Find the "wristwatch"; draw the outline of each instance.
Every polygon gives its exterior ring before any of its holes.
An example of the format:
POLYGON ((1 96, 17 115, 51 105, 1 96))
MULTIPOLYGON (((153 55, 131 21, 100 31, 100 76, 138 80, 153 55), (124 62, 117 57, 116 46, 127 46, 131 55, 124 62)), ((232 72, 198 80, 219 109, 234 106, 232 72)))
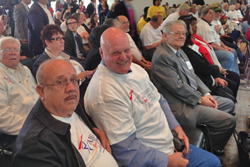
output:
POLYGON ((198 104, 201 104, 203 101, 202 97, 201 97, 198 102, 198 104))

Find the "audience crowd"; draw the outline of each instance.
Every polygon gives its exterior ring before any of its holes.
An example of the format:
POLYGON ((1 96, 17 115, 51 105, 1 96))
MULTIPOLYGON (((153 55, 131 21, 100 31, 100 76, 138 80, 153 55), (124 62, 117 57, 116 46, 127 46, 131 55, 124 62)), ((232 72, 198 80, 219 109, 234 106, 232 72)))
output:
POLYGON ((220 167, 221 163, 218 157, 225 154, 224 149, 236 126, 235 113, 235 105, 240 82, 240 75, 244 70, 241 65, 245 62, 245 52, 241 49, 240 44, 250 39, 250 21, 249 12, 250 2, 241 3, 234 1, 205 4, 203 0, 189 1, 176 5, 163 4, 162 0, 152 0, 152 6, 145 7, 140 18, 135 18, 135 9, 130 0, 114 0, 114 4, 108 4, 106 0, 99 0, 99 5, 93 0, 85 7, 84 1, 65 0, 64 4, 57 0, 54 9, 50 7, 50 0, 35 0, 30 9, 31 0, 22 0, 15 7, 13 12, 14 24, 13 30, 8 25, 8 19, 4 13, 0 16, 0 93, 0 138, 1 142, 0 149, 4 149, 12 152, 12 162, 15 167, 38 166, 65 166, 69 167, 82 166, 115 166, 155 166, 159 167, 163 166, 220 167), (183 126, 196 129, 198 125, 206 125, 209 130, 208 135, 211 141, 211 148, 199 148, 191 144, 183 126), (183 149, 179 150, 175 140, 181 141, 183 149))

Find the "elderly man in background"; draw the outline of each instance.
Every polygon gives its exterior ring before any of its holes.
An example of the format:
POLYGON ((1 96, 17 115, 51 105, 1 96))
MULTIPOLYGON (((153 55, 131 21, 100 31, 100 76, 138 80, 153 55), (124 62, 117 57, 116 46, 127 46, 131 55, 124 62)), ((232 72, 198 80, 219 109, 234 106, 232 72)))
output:
POLYGON ((163 41, 162 37, 162 33, 159 28, 162 23, 162 16, 160 15, 154 15, 151 19, 143 28, 140 34, 140 39, 141 39, 144 51, 143 51, 145 59, 148 61, 151 61, 153 54, 156 49, 163 41))
POLYGON ((55 14, 55 19, 54 20, 55 24, 59 26, 60 28, 60 26, 63 21, 61 18, 61 12, 59 11, 58 10, 55 14))
POLYGON ((36 104, 28 116, 17 138, 13 155, 13 165, 16 167, 24 167, 31 166, 42 167, 46 166, 50 167, 61 166, 67 167, 88 166, 99 167, 97 166, 117 167, 118 165, 110 153, 109 143, 104 134, 93 126, 84 112, 82 105, 78 105, 79 99, 79 88, 76 71, 69 61, 60 59, 53 59, 45 62, 38 68, 37 77, 38 85, 36 89, 40 97, 36 104))
POLYGON ((130 31, 129 26, 129 21, 126 16, 121 15, 117 17, 117 19, 120 23, 120 27, 118 28, 121 28, 126 34, 129 40, 131 49, 131 52, 133 56, 133 60, 132 61, 137 64, 143 67, 148 71, 150 70, 151 66, 151 62, 145 60, 140 51, 137 47, 133 40, 128 32, 130 31))
POLYGON ((178 20, 179 17, 188 15, 189 13, 190 8, 192 8, 186 3, 184 3, 180 5, 179 9, 175 12, 169 15, 163 22, 160 27, 160 30, 162 30, 164 26, 167 22, 172 21, 178 20))
POLYGON ((0 133, 3 141, 3 143, 7 143, 8 149, 12 150, 15 139, 19 132, 27 116, 32 108, 35 104, 38 98, 38 94, 36 92, 36 83, 28 67, 24 66, 20 63, 20 44, 19 40, 12 37, 4 37, 0 39, 0 86, 0 122, 0 133))

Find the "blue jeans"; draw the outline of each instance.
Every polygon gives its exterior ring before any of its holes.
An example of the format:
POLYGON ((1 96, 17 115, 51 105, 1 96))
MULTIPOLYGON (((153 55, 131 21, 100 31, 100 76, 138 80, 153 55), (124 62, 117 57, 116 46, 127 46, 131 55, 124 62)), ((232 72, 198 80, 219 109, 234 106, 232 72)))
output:
POLYGON ((213 154, 204 150, 194 146, 190 144, 190 149, 193 151, 189 154, 191 155, 186 155, 190 157, 188 157, 189 163, 187 167, 221 167, 221 163, 217 156, 216 156, 213 154))
POLYGON ((239 73, 239 71, 237 59, 237 53, 233 48, 232 51, 233 52, 220 50, 215 50, 216 55, 219 61, 223 68, 228 70, 236 72, 238 75, 239 73))

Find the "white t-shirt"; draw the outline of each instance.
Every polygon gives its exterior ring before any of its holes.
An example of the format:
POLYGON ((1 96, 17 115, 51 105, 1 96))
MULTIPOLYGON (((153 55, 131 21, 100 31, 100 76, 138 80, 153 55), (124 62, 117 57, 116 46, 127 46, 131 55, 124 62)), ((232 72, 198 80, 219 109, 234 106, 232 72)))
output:
POLYGON ((161 96, 156 88, 150 80, 146 71, 139 66, 133 63, 131 65, 131 72, 124 74, 118 74, 110 70, 102 63, 100 63, 88 86, 84 99, 86 112, 89 114, 96 124, 99 129, 104 131, 108 138, 111 145, 118 143, 126 139, 134 133, 139 141, 146 146, 170 154, 174 153, 173 138, 166 117, 159 102, 160 96, 161 96))
POLYGON ((131 49, 131 53, 139 60, 141 61, 142 59, 142 54, 141 53, 134 42, 130 35, 131 34, 126 33, 127 37, 128 37, 131 49))
POLYGON ((210 23, 214 26, 217 25, 219 25, 221 28, 219 33, 222 35, 226 34, 225 33, 225 32, 221 23, 220 20, 214 20, 210 23))
POLYGON ((71 141, 79 152, 83 159, 86 165, 86 166, 91 167, 107 166, 108 167, 118 167, 118 166, 115 160, 110 153, 105 150, 102 146, 99 140, 85 124, 78 115, 74 112, 73 113, 71 117, 61 117, 53 115, 52 116, 56 119, 69 124, 71 125, 70 131, 71 135, 71 141))
POLYGON ((243 16, 240 10, 239 9, 237 10, 236 11, 238 18, 243 18, 243 16))
POLYGON ((140 39, 141 37, 142 44, 144 47, 147 46, 151 45, 162 40, 162 34, 159 28, 158 29, 154 29, 150 23, 149 21, 143 28, 140 34, 140 39))
POLYGON ((197 34, 208 43, 212 43, 214 42, 218 44, 220 47, 221 45, 220 41, 220 37, 219 35, 215 30, 213 26, 214 25, 210 26, 208 23, 201 19, 197 25, 197 34))
POLYGON ((159 28, 161 30, 162 30, 166 23, 172 21, 178 20, 179 16, 180 18, 179 11, 177 11, 171 14, 164 20, 159 28))
MULTIPOLYGON (((80 25, 77 30, 77 33, 80 35, 84 32, 86 31, 84 27, 81 25, 80 25)), ((82 38, 82 43, 84 44, 88 44, 88 40, 84 38, 82 38)))
POLYGON ((229 11, 228 13, 228 17, 231 19, 235 19, 238 20, 237 12, 235 11, 229 11))

